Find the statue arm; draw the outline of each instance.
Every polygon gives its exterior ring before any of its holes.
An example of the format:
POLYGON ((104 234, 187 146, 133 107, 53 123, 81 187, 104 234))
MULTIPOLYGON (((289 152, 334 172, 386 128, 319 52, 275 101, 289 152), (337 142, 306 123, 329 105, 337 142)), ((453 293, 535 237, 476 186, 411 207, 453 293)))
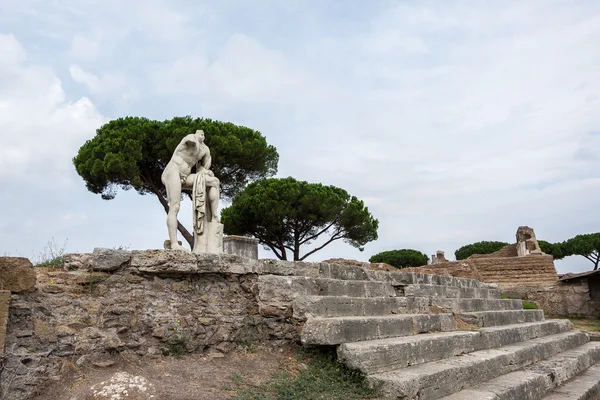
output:
POLYGON ((212 162, 212 158, 209 150, 208 147, 205 146, 206 150, 206 154, 204 156, 199 162, 199 166, 201 166, 205 169, 208 170, 211 168, 212 162))

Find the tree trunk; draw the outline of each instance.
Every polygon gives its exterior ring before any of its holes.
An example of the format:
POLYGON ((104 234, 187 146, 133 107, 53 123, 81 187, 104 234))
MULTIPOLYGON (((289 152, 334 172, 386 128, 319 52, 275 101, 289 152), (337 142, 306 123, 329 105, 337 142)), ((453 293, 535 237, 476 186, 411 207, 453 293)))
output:
POLYGON ((293 260, 295 261, 299 261, 300 259, 300 234, 299 229, 298 222, 297 220, 295 224, 294 237, 294 243, 293 260))
POLYGON ((600 251, 596 253, 596 259, 595 263, 594 270, 598 270, 598 268, 600 261, 600 251))

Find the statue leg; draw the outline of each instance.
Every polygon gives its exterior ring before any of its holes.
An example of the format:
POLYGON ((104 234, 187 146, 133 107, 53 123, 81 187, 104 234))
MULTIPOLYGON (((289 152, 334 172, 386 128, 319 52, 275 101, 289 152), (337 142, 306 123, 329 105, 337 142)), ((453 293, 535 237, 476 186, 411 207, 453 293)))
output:
POLYGON ((209 200, 210 209, 212 217, 212 221, 219 223, 218 212, 219 195, 220 187, 220 182, 218 178, 212 177, 206 177, 207 194, 208 202, 209 200))
POLYGON ((183 246, 179 245, 177 238, 177 228, 178 222, 177 218, 180 207, 181 195, 181 179, 179 175, 179 170, 173 169, 170 171, 166 171, 162 178, 164 184, 166 188, 169 209, 167 217, 167 226, 169 235, 169 239, 171 243, 171 249, 176 250, 186 250, 183 246))

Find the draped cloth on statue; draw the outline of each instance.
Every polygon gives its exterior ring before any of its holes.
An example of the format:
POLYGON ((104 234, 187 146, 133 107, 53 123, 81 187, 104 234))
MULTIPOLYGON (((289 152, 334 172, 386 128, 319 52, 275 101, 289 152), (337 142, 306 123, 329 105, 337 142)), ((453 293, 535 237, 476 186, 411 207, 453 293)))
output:
POLYGON ((223 253, 223 225, 218 222, 214 222, 210 211, 210 207, 208 203, 208 193, 206 185, 206 177, 205 173, 197 173, 194 182, 192 194, 193 212, 193 232, 194 240, 193 253, 223 253))
POLYGON ((194 232, 198 235, 202 235, 204 232, 204 228, 206 216, 206 206, 207 200, 205 178, 205 173, 197 173, 196 178, 194 182, 192 195, 193 199, 193 209, 194 219, 193 223, 194 227, 194 232))

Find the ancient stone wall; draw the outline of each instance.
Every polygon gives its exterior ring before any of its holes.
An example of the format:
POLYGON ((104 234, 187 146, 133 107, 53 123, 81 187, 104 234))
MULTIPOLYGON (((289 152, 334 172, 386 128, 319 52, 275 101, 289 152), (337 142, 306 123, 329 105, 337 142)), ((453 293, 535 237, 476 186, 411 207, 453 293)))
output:
POLYGON ((500 288, 503 285, 524 285, 541 284, 545 283, 552 284, 557 281, 557 276, 552 256, 541 254, 537 254, 521 257, 469 258, 465 260, 428 265, 416 268, 407 269, 407 271, 440 274, 447 274, 459 277, 465 277, 477 279, 486 282, 499 284, 500 288))
POLYGON ((588 279, 583 278, 576 280, 564 282, 558 281, 550 285, 538 285, 534 286, 520 285, 512 286, 506 285, 501 289, 502 294, 508 298, 517 298, 534 301, 538 307, 544 310, 545 315, 552 317, 600 317, 600 301, 596 301, 590 297, 590 289, 588 283, 588 279))
POLYGON ((300 321, 294 319, 285 304, 270 305, 270 298, 259 299, 259 275, 273 272, 285 275, 292 264, 283 265, 273 260, 254 261, 231 255, 197 255, 172 251, 137 251, 129 252, 101 249, 92 254, 67 256, 64 269, 36 269, 37 281, 32 288, 11 293, 4 347, 5 353, 0 360, 0 399, 7 393, 15 400, 28 399, 49 379, 58 379, 66 370, 90 364, 102 365, 107 354, 118 353, 129 359, 158 356, 175 352, 202 352, 210 355, 228 352, 241 343, 257 342, 277 344, 297 341, 300 321))

